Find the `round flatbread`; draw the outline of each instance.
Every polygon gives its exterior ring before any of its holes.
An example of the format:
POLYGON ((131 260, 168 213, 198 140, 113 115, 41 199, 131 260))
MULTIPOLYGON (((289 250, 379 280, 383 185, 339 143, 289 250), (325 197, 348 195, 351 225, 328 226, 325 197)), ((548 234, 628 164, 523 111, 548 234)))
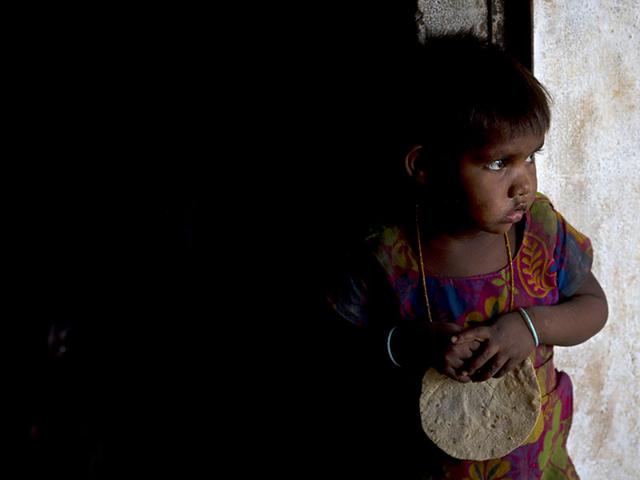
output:
POLYGON ((460 383, 430 368, 423 376, 420 409, 423 429, 429 438, 443 451, 454 458, 478 461, 502 457, 521 445, 531 433, 540 414, 541 396, 532 362, 528 359, 517 368, 500 378, 492 378, 483 382, 460 383))

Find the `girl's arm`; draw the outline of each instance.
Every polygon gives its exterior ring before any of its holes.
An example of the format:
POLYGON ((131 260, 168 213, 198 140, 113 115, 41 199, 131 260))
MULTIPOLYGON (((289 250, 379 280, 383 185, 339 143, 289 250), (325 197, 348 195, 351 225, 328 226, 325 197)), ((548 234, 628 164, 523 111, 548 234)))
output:
POLYGON ((571 346, 579 344, 589 339, 601 330, 605 325, 608 314, 608 307, 605 294, 593 273, 589 273, 585 281, 575 294, 564 302, 553 306, 535 306, 527 309, 531 317, 541 343, 550 345, 571 346))
MULTIPOLYGON (((606 296, 594 275, 590 272, 582 285, 575 294, 559 304, 551 306, 539 306, 527 308, 541 344, 565 346, 577 345, 594 336, 606 323, 608 312, 606 296)), ((500 377, 514 368, 527 358, 535 346, 533 338, 519 312, 511 312, 497 318, 492 325, 472 328, 452 339, 455 344, 473 341, 484 342, 480 352, 470 363, 468 371, 461 372, 460 377, 478 380, 485 380, 491 377, 500 377)))

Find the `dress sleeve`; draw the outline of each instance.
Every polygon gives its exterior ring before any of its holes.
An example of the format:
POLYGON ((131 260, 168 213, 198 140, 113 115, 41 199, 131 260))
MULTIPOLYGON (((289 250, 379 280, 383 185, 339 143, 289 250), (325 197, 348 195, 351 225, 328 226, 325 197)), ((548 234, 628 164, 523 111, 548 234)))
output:
POLYGON ((326 297, 328 305, 340 318, 357 327, 388 328, 398 311, 397 300, 394 296, 389 282, 382 267, 378 262, 370 247, 365 246, 358 250, 354 251, 346 258, 341 267, 330 283, 326 297))
POLYGON ((557 222, 556 244, 555 249, 554 256, 557 266, 557 277, 559 293, 561 298, 571 297, 582 285, 591 271, 593 256, 591 241, 583 234, 574 228, 559 212, 555 211, 557 222))
POLYGON ((356 326, 363 326, 370 323, 368 312, 369 301, 368 294, 368 287, 364 277, 357 269, 349 268, 339 273, 336 277, 336 281, 331 285, 327 297, 327 301, 330 307, 343 319, 356 326))

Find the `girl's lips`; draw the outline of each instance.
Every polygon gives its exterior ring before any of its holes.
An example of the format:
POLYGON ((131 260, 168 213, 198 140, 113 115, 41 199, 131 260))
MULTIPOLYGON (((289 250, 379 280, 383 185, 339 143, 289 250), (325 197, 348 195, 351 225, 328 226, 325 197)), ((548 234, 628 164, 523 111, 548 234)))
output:
POLYGON ((520 204, 512 211, 505 216, 506 223, 516 223, 520 221, 524 215, 527 209, 527 204, 520 204))
POLYGON ((515 210, 514 212, 510 213, 505 216, 506 223, 516 223, 520 221, 524 215, 524 210, 515 210))

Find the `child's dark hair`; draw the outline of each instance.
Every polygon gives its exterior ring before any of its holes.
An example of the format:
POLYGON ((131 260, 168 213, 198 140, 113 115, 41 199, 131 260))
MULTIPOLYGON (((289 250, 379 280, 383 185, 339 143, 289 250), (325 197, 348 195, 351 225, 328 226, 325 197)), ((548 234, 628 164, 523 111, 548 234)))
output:
POLYGON ((528 133, 545 134, 550 124, 549 94, 528 70, 498 47, 482 40, 470 33, 459 33, 426 38, 424 45, 417 45, 410 69, 409 90, 413 98, 407 99, 406 104, 410 110, 406 114, 408 136, 405 140, 410 143, 423 145, 427 154, 441 158, 456 155, 472 147, 484 145, 493 135, 500 135, 510 138, 528 133))

